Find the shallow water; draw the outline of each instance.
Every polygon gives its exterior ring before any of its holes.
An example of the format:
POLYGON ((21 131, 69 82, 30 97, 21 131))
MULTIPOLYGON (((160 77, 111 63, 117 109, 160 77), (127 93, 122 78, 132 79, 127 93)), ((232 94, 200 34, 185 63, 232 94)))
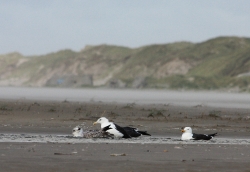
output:
POLYGON ((179 137, 143 137, 128 139, 113 139, 95 138, 91 139, 81 138, 76 138, 71 136, 73 135, 57 135, 37 134, 0 134, 0 142, 19 142, 40 143, 69 143, 73 144, 78 143, 124 143, 145 144, 174 144, 178 145, 179 144, 215 144, 246 145, 250 145, 250 139, 225 138, 215 138, 211 140, 207 141, 181 141, 179 137))
POLYGON ((205 92, 201 91, 197 92, 193 91, 177 91, 155 90, 125 90, 95 89, 73 89, 51 88, 28 88, 6 87, 0 87, 0 91, 1 99, 12 99, 16 100, 20 99, 33 100, 42 100, 61 101, 68 100, 66 101, 83 102, 98 102, 100 101, 108 103, 125 103, 148 104, 166 104, 188 106, 193 106, 200 105, 216 107, 237 108, 246 108, 250 109, 250 94, 246 93, 238 93, 216 92, 205 92))

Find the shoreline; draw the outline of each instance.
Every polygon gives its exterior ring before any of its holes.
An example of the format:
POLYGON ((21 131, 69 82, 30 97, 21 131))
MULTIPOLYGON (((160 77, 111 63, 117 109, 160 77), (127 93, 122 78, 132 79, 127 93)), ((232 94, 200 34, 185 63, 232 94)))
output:
POLYGON ((33 101, 49 101, 60 102, 64 101, 84 103, 95 103, 102 102, 106 103, 127 104, 149 105, 156 104, 170 105, 181 106, 207 106, 221 108, 241 108, 250 109, 249 103, 250 99, 249 93, 233 93, 214 91, 187 91, 165 90, 133 90, 127 89, 123 90, 119 89, 81 89, 59 88, 47 88, 19 87, 0 87, 1 100, 8 101, 8 100, 33 101))

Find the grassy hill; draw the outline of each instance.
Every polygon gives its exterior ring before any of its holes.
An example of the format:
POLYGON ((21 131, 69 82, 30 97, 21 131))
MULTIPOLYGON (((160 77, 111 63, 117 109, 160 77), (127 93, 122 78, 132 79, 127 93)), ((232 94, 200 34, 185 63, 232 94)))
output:
POLYGON ((168 44, 154 45, 150 45, 133 49, 125 47, 107 45, 87 46, 80 52, 75 52, 71 50, 65 50, 40 56, 25 57, 18 53, 13 53, 4 55, 0 55, 0 85, 25 86, 50 86, 48 81, 55 80, 62 82, 67 81, 63 86, 70 87, 79 87, 80 78, 85 78, 85 81, 81 81, 80 87, 90 86, 95 87, 100 87, 104 86, 108 87, 129 88, 158 88, 181 89, 233 89, 243 91, 250 91, 250 38, 228 37, 219 37, 200 43, 180 42, 168 44))

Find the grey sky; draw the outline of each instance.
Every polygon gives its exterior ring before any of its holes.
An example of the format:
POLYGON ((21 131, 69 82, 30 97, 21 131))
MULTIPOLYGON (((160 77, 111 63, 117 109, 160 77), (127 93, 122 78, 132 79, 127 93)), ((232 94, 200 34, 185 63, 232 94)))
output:
POLYGON ((25 55, 34 55, 45 54, 67 48, 77 51, 79 51, 86 45, 91 45, 108 44, 132 47, 132 48, 151 44, 158 44, 182 41, 200 42, 212 38, 219 36, 233 36, 250 37, 250 0, 216 0, 212 1, 190 0, 128 0, 124 1, 114 0, 0 0, 0 54, 17 51, 25 55))

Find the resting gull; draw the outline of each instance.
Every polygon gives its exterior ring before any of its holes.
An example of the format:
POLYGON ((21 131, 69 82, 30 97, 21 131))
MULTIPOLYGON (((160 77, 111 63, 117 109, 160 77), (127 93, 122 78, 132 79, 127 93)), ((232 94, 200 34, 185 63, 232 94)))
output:
POLYGON ((213 138, 213 137, 217 135, 217 133, 209 134, 208 135, 204 134, 198 134, 192 133, 192 131, 191 127, 186 127, 180 131, 184 132, 183 133, 181 139, 182 140, 209 140, 213 138))
POLYGON ((110 126, 107 126, 101 130, 91 130, 83 131, 83 128, 79 126, 76 126, 72 131, 73 137, 77 137, 92 138, 107 138, 112 136, 110 134, 105 131, 110 128, 108 127, 110 126))
POLYGON ((125 138, 138 137, 142 135, 147 135, 151 136, 145 131, 140 131, 136 128, 128 127, 122 127, 112 122, 109 122, 108 118, 102 117, 97 120, 97 121, 93 123, 94 125, 98 123, 102 125, 101 126, 102 129, 106 127, 109 126, 110 129, 108 129, 106 128, 106 132, 113 135, 114 137, 121 138, 125 138))

